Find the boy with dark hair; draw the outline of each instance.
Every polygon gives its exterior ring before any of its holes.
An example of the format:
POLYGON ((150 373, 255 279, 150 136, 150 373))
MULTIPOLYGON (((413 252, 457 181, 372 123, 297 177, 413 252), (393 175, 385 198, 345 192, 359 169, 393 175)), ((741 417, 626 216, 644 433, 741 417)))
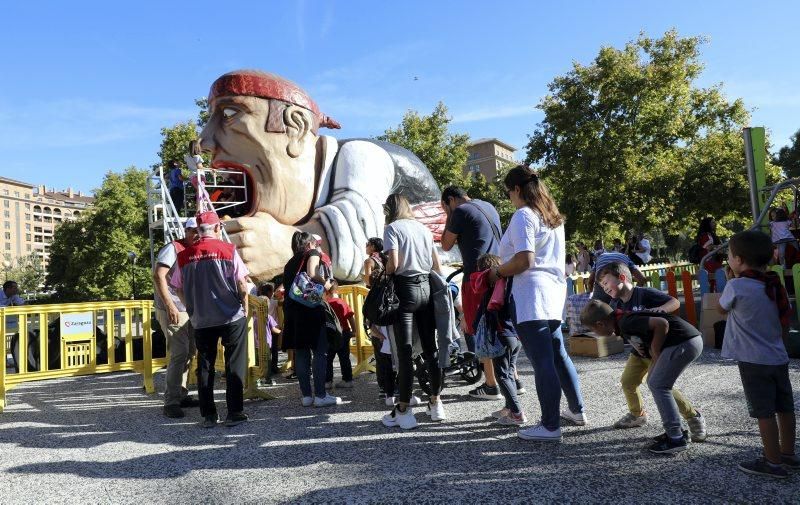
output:
MULTIPOLYGON (((611 307, 627 312, 638 312, 643 311, 673 313, 681 307, 677 299, 654 288, 633 286, 631 272, 627 265, 620 263, 610 263, 600 270, 597 277, 606 294, 612 298, 611 307)), ((640 427, 647 423, 647 416, 642 404, 642 397, 638 387, 643 383, 651 365, 651 360, 633 349, 627 361, 621 377, 622 389, 630 411, 615 423, 614 427, 620 429, 640 427)), ((702 416, 683 395, 678 389, 673 389, 673 394, 679 410, 689 427, 692 441, 698 442, 706 439, 705 421, 702 416)))
POLYGON ((800 470, 800 460, 795 453, 796 423, 792 389, 788 373, 788 356, 783 339, 784 329, 788 327, 791 309, 786 291, 776 273, 765 270, 773 255, 773 245, 770 237, 759 231, 744 231, 733 236, 729 241, 728 254, 728 276, 736 275, 726 285, 719 301, 719 312, 728 315, 721 356, 739 361, 740 375, 750 416, 757 419, 763 446, 763 457, 742 463, 737 466, 744 472, 786 479, 789 469, 800 470))
POLYGON ((673 395, 673 386, 677 379, 689 365, 699 357, 703 349, 703 342, 698 330, 678 316, 660 312, 637 312, 625 313, 597 300, 591 300, 581 313, 581 322, 599 335, 608 336, 617 333, 630 342, 641 356, 651 360, 647 381, 662 420, 665 432, 649 447, 649 451, 658 454, 669 454, 684 451, 688 448, 688 433, 681 430, 681 422, 677 404, 673 395))
POLYGON ((338 297, 338 282, 334 279, 330 279, 330 287, 325 294, 325 300, 330 305, 337 317, 342 329, 343 343, 339 349, 330 349, 327 356, 328 364, 326 378, 326 389, 333 389, 333 366, 334 358, 338 355, 343 379, 335 384, 335 388, 352 389, 353 385, 352 365, 350 359, 350 341, 356 328, 356 324, 353 310, 346 301, 338 297))

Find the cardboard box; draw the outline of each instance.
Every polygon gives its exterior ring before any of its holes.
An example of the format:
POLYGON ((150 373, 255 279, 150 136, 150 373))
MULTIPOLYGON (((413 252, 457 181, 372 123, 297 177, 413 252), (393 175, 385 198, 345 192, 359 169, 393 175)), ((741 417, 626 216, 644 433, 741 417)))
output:
POLYGON ((715 348, 715 340, 714 323, 727 318, 720 314, 717 309, 719 305, 720 293, 707 293, 703 295, 701 306, 701 311, 699 321, 699 329, 702 335, 705 346, 715 348))
POLYGON ((574 356, 603 357, 624 352, 624 340, 618 336, 599 336, 593 333, 580 334, 569 336, 569 354, 574 356))

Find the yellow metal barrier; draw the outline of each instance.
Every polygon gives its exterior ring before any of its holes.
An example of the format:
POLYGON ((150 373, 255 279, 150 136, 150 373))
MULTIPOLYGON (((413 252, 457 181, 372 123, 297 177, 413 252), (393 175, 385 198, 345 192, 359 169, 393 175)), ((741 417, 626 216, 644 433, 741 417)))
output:
POLYGON ((362 312, 363 304, 365 298, 369 291, 365 286, 359 285, 350 285, 348 286, 340 286, 338 290, 339 296, 347 302, 355 313, 356 328, 354 328, 354 335, 351 340, 350 347, 351 354, 355 355, 357 364, 353 371, 354 377, 364 372, 375 372, 375 367, 369 361, 374 352, 371 342, 364 328, 362 312))
POLYGON ((152 359, 152 330, 151 325, 152 301, 136 300, 132 301, 98 302, 50 305, 31 305, 0 308, 0 335, 6 343, 0 365, 0 412, 4 409, 6 392, 19 383, 55 378, 121 371, 135 371, 142 373, 144 389, 149 393, 155 392, 153 381, 153 371, 167 363, 167 358, 152 359), (49 327, 57 318, 60 322, 59 338, 60 366, 50 366, 50 350, 49 327), (106 363, 97 363, 97 329, 106 334, 105 351, 106 363), (12 374, 6 368, 7 356, 14 351, 9 343, 16 332, 17 368, 12 374), (115 354, 115 336, 124 340, 124 359, 117 361, 115 354), (134 360, 134 343, 135 339, 142 339, 142 359, 134 360), (29 344, 29 335, 38 338, 38 346, 32 348, 29 344), (29 361, 38 357, 34 371, 29 368, 29 361))

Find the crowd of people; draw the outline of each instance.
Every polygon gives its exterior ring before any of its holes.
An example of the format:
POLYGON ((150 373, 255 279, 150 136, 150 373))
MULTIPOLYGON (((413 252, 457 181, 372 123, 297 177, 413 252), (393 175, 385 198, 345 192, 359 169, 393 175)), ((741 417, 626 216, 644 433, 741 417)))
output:
MULTIPOLYGON (((458 245, 463 261, 461 286, 447 284, 431 230, 416 220, 407 199, 402 194, 390 194, 384 205, 386 224, 383 237, 370 237, 364 245, 363 283, 368 287, 390 280, 398 302, 392 324, 364 323, 374 349, 379 397, 391 410, 380 419, 384 426, 406 430, 418 427, 413 408, 421 407, 432 422, 448 419, 443 401, 443 368, 453 345, 454 305, 461 312, 460 325, 468 351, 479 354, 485 382, 468 393, 474 397, 505 402, 493 415, 499 425, 519 427, 518 436, 526 440, 560 442, 563 424, 581 426, 589 423, 578 374, 563 342, 562 317, 566 294, 567 258, 563 216, 535 170, 519 165, 505 175, 506 194, 516 209, 505 231, 493 206, 451 186, 442 191, 441 204, 448 217, 440 247, 446 251, 458 245), (533 367, 533 384, 541 415, 530 424, 519 396, 527 391, 516 372, 522 350, 533 367), (414 395, 415 367, 424 366, 429 385, 425 400, 414 395), (460 293, 453 305, 452 293, 460 293)), ((233 246, 219 240, 220 222, 212 211, 186 223, 186 239, 164 246, 154 272, 157 314, 171 346, 163 413, 171 418, 184 416, 183 409, 199 404, 203 427, 214 427, 219 421, 212 395, 217 342, 221 337, 225 352, 227 426, 247 421, 242 402, 245 351, 244 316, 247 310, 248 272, 233 246), (193 333, 198 356, 198 400, 187 395, 186 382, 193 333)), ((592 252, 580 243, 576 270, 591 271, 592 298, 581 313, 582 322, 599 335, 621 334, 633 347, 620 378, 628 411, 613 426, 623 430, 643 426, 648 420, 640 387, 646 380, 665 431, 647 447, 652 453, 671 454, 687 450, 690 443, 707 440, 705 416, 673 384, 703 352, 701 332, 676 315, 678 300, 655 289, 640 287, 645 281, 638 267, 649 260, 649 242, 640 234, 609 252, 598 242, 592 252)), ((738 361, 751 417, 757 418, 764 446, 763 457, 739 464, 743 471, 779 477, 800 466, 795 453, 794 405, 788 375, 788 356, 781 340, 788 314, 785 289, 766 271, 773 245, 771 238, 759 232, 743 232, 732 237, 727 262, 730 279, 721 296, 720 310, 728 314, 723 356, 738 361)), ((278 347, 290 353, 303 407, 333 407, 343 401, 332 392, 346 392, 354 386, 349 351, 349 339, 357 330, 353 310, 340 296, 320 237, 298 230, 292 239, 292 255, 282 275, 283 325, 278 329, 274 284, 259 291, 269 300, 272 341, 271 372, 277 372, 278 347), (334 383, 336 356, 340 362, 341 380, 334 383)), ((704 247, 713 247, 717 240, 712 220, 698 237, 704 247)))

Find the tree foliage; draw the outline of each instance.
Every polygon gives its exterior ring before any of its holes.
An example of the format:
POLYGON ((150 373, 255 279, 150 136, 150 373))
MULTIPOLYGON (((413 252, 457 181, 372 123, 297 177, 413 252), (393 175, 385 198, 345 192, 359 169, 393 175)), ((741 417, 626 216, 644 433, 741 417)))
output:
POLYGON ((25 256, 21 256, 12 261, 7 254, 4 258, 12 264, 5 273, 5 278, 16 281, 19 287, 21 292, 38 291, 45 281, 45 270, 40 257, 34 253, 25 256))
POLYGON ((188 145, 191 140, 196 140, 198 136, 197 128, 195 120, 188 120, 188 121, 176 124, 172 127, 165 127, 161 128, 162 140, 158 154, 161 165, 166 171, 172 161, 178 161, 179 165, 184 166, 184 157, 187 153, 188 145))
MULTIPOLYGON (((603 47, 589 66, 575 62, 571 71, 554 79, 549 86, 549 93, 538 105, 545 115, 527 144, 527 163, 544 165, 542 171, 567 218, 567 233, 598 238, 629 228, 645 231, 659 229, 671 235, 695 226, 700 216, 711 215, 719 220, 747 220, 748 191, 741 129, 750 117, 741 100, 727 101, 719 85, 703 88, 695 84, 703 69, 700 57, 701 37, 680 37, 676 31, 670 31, 657 40, 643 35, 621 48, 603 47)), ((770 179, 777 177, 774 167, 770 167, 770 179)))
POLYGON ((780 149, 777 156, 773 158, 773 163, 779 166, 789 178, 796 178, 800 177, 800 130, 797 130, 791 138, 791 145, 785 146, 780 149))
POLYGON ((56 229, 51 247, 47 275, 47 284, 56 290, 58 299, 65 301, 92 301, 130 298, 133 294, 132 274, 135 278, 138 298, 145 298, 152 293, 152 289, 146 208, 146 180, 149 171, 131 167, 120 173, 108 172, 100 188, 96 190, 94 206, 75 221, 64 223, 56 229), (132 265, 128 255, 130 251, 137 255, 136 265, 132 265))
POLYGON ((378 139, 404 147, 415 153, 427 167, 441 188, 451 185, 467 186, 469 182, 463 171, 468 157, 467 146, 469 142, 469 136, 465 134, 451 133, 448 128, 451 121, 446 106, 440 101, 429 116, 421 115, 415 111, 408 111, 397 128, 387 130, 378 139))

